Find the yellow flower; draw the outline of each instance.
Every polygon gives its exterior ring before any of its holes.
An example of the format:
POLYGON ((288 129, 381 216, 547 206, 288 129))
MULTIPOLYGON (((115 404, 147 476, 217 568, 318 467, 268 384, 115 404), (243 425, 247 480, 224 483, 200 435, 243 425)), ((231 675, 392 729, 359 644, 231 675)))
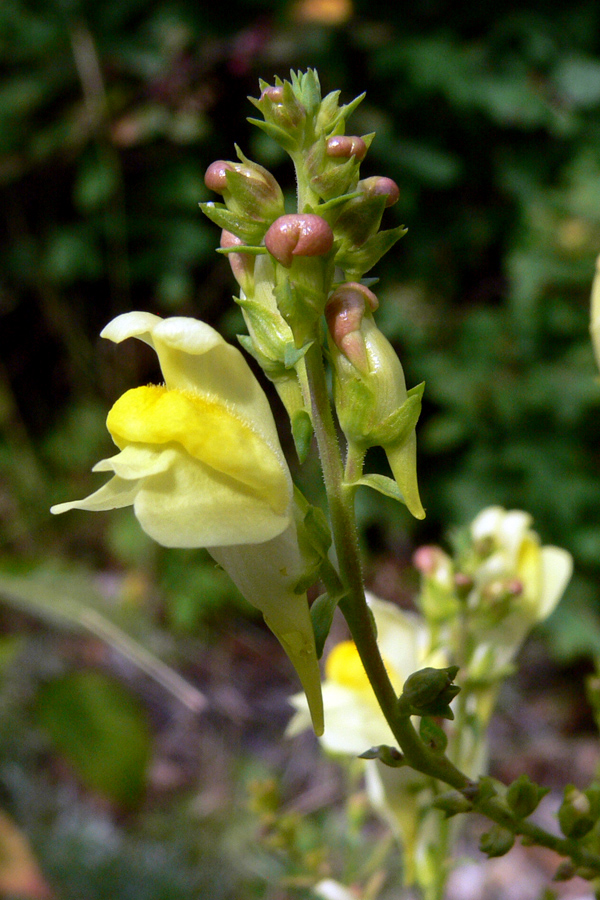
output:
POLYGON ((101 335, 117 343, 135 336, 155 349, 166 384, 145 386, 127 391, 111 408, 106 424, 120 453, 95 465, 94 470, 114 473, 105 485, 85 499, 56 505, 51 511, 58 514, 72 509, 107 510, 131 505, 145 533, 166 547, 204 547, 224 567, 248 601, 259 609, 291 659, 306 691, 316 732, 322 731, 322 707, 319 671, 306 595, 294 593, 294 586, 304 571, 293 518, 293 487, 268 400, 240 352, 208 325, 190 318, 175 317, 164 320, 149 313, 133 312, 119 316, 107 325, 101 335))

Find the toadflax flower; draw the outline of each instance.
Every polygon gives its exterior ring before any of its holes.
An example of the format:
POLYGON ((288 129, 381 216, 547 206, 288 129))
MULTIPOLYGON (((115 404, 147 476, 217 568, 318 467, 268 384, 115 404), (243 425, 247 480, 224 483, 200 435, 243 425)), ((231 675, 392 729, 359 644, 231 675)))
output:
POLYGON ((506 510, 498 506, 491 506, 481 511, 470 525, 472 552, 465 568, 473 581, 473 588, 467 599, 467 605, 477 616, 472 619, 475 633, 479 631, 476 658, 472 661, 473 675, 479 660, 489 676, 489 668, 496 670, 509 664, 532 627, 550 616, 557 605, 571 577, 573 563, 571 554, 567 550, 553 546, 542 546, 538 535, 531 527, 533 517, 521 510, 506 510))
POLYGON ((152 346, 158 356, 165 383, 134 388, 118 399, 108 414, 107 427, 120 453, 95 465, 94 471, 112 472, 112 479, 86 499, 57 504, 51 511, 58 514, 73 509, 100 511, 132 505, 143 531, 165 547, 204 547, 222 565, 248 601, 259 609, 296 668, 306 694, 316 732, 323 729, 319 670, 306 595, 293 591, 304 570, 293 517, 293 487, 268 400, 241 353, 207 325, 191 318, 175 317, 164 320, 146 312, 132 312, 116 317, 101 334, 116 343, 133 336, 152 346))

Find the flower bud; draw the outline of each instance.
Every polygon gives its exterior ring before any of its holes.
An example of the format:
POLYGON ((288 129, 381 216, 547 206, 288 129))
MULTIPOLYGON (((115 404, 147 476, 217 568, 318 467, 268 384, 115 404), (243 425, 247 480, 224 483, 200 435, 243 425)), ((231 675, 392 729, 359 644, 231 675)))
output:
POLYGON ((361 137, 353 136, 338 135, 329 137, 326 142, 326 155, 335 158, 335 157, 348 158, 353 157, 360 161, 363 160, 367 152, 367 145, 361 137))
POLYGON ((513 845, 515 840, 514 834, 509 830, 498 825, 494 825, 490 830, 481 836, 479 845, 479 849, 489 857, 499 857, 504 855, 509 852, 513 845))
POLYGON ((333 342, 342 354, 363 374, 369 374, 369 362, 364 338, 361 329, 363 318, 367 306, 372 312, 378 308, 379 302, 375 294, 365 286, 358 283, 347 283, 343 288, 336 290, 327 303, 325 314, 330 334, 333 342))
POLYGON ((290 214, 281 216, 272 223, 265 236, 265 245, 273 257, 286 268, 290 268, 295 256, 322 256, 327 254, 333 246, 333 233, 329 225, 322 217, 312 214, 290 214))
POLYGON ((563 801, 558 812, 558 819, 561 830, 566 837, 578 840, 588 834, 595 824, 595 819, 592 813, 592 806, 587 795, 571 784, 565 788, 563 801))
POLYGON ((440 622, 450 619, 456 615, 459 609, 459 605, 457 600, 453 560, 438 546, 424 546, 417 549, 413 557, 414 566, 422 573, 421 587, 419 597, 419 607, 429 622, 440 622))
MULTIPOLYGON (((230 252, 227 256, 233 275, 246 295, 252 291, 255 257, 247 253, 230 252)), ((227 230, 223 229, 221 233, 220 247, 226 249, 238 246, 244 245, 244 241, 239 238, 227 230)))
POLYGON ((520 818, 526 818, 534 812, 542 798, 550 790, 547 788, 543 788, 531 781, 526 774, 522 774, 519 778, 512 782, 507 791, 506 798, 508 804, 515 814, 520 818))
POLYGON ((440 547, 433 545, 425 545, 418 548, 413 555, 413 565, 420 571, 422 575, 433 577, 440 579, 440 573, 445 584, 449 582, 448 573, 451 580, 452 562, 450 558, 440 547))
POLYGON ((458 671, 458 666, 451 666, 441 669, 427 667, 414 673, 407 678, 402 691, 402 697, 412 708, 420 713, 442 715, 438 708, 446 707, 458 693, 460 688, 452 683, 458 671))
MULTIPOLYGON (((253 119, 248 120, 267 134, 288 152, 293 152, 301 147, 304 143, 304 130, 307 119, 307 109, 301 98, 302 90, 300 84, 295 83, 294 88, 290 82, 286 81, 271 86, 261 81, 262 92, 259 99, 249 98, 253 104, 262 114, 264 121, 253 119)), ((313 80, 313 88, 318 91, 318 82, 313 80)), ((309 99, 311 94, 309 89, 309 99)))
POLYGON ((222 195, 228 209, 235 213, 253 220, 262 220, 269 223, 284 211, 282 191, 277 181, 268 170, 247 158, 237 149, 240 162, 234 162, 219 160, 212 163, 205 172, 205 183, 208 188, 222 195))
POLYGON ((470 812, 473 808, 472 804, 462 793, 457 790, 452 790, 446 792, 435 798, 431 806, 444 812, 446 818, 449 818, 457 814, 470 812))
POLYGON ((425 515, 420 501, 416 477, 416 438, 414 430, 420 406, 419 397, 413 392, 408 394, 401 364, 392 346, 375 325, 372 312, 377 300, 369 289, 357 283, 349 282, 337 288, 329 298, 325 311, 329 332, 329 344, 334 371, 334 397, 339 423, 349 443, 364 451, 371 446, 381 446, 385 451, 394 476, 409 510, 419 519, 425 515))
POLYGON ((398 201, 400 192, 397 184, 390 178, 383 176, 373 176, 359 182, 357 189, 362 191, 366 195, 370 197, 384 197, 386 208, 390 207, 398 201))
POLYGON ((379 232, 384 209, 398 200, 399 192, 397 185, 390 179, 377 176, 357 182, 356 191, 360 193, 343 204, 333 224, 335 237, 339 244, 336 256, 336 264, 352 277, 358 279, 376 264, 380 259, 406 231, 402 226, 379 232))
POLYGON ((232 164, 222 160, 217 160, 210 164, 206 171, 204 180, 207 187, 216 193, 223 194, 228 190, 227 185, 227 172, 232 170, 232 164))

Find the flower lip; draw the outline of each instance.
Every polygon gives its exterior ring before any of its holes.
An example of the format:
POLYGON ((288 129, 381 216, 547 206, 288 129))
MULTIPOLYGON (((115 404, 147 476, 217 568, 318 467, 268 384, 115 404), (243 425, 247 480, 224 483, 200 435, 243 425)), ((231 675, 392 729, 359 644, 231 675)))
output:
POLYGON ((284 516, 289 505, 286 473, 279 460, 262 438, 222 404, 200 395, 179 391, 170 391, 165 387, 150 385, 129 390, 117 400, 108 415, 107 426, 117 445, 122 449, 130 444, 153 445, 178 444, 194 458, 245 487, 271 507, 276 515, 284 516))

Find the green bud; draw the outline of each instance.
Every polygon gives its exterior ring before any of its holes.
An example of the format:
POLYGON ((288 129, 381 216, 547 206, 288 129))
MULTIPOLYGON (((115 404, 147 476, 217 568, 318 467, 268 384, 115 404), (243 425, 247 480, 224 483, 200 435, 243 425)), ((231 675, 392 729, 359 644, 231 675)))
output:
POLYGON ((325 311, 329 332, 329 347, 334 370, 334 399, 339 423, 349 443, 362 450, 372 446, 382 446, 408 509, 418 519, 425 515, 419 496, 416 473, 416 444, 415 425, 420 409, 420 397, 408 392, 401 363, 392 346, 375 324, 372 313, 378 304, 376 296, 362 284, 352 282, 339 286, 329 298, 325 311))
POLYGON ((563 801, 558 812, 559 825, 564 835, 569 838, 580 839, 591 831, 595 823, 589 798, 581 791, 571 784, 565 788, 563 801))
POLYGON ((549 789, 541 787, 531 781, 526 774, 522 774, 518 779, 511 783, 507 791, 506 798, 508 804, 515 814, 520 818, 527 818, 537 807, 542 798, 548 793, 549 789))
POLYGON ((490 830, 482 835, 479 844, 479 849, 489 857, 499 857, 505 855, 512 847, 516 838, 513 833, 499 825, 494 825, 490 830))
POLYGON ((473 808, 472 803, 460 792, 456 790, 451 790, 440 795, 433 801, 432 806, 444 812, 446 818, 449 818, 457 814, 470 812, 473 808))
POLYGON ((392 768, 398 768, 404 766, 405 762, 403 754, 397 748, 385 745, 380 745, 370 749, 359 755, 359 758, 366 759, 377 759, 385 765, 392 768))
MULTIPOLYGON (((302 93, 288 81, 282 81, 278 77, 274 86, 268 85, 265 81, 260 83, 262 91, 259 99, 249 98, 255 107, 260 111, 264 118, 264 122, 254 119, 248 120, 268 134, 288 152, 292 152, 302 146, 307 116, 307 110, 297 93, 302 93)), ((319 90, 317 80, 309 91, 309 103, 313 104, 315 100, 314 92, 319 90)))
POLYGON ((472 781, 463 788, 462 792, 466 798, 474 804, 478 804, 489 800, 493 797, 497 796, 497 790, 493 780, 490 776, 481 776, 476 782, 472 781))
POLYGON ((440 669, 427 667, 413 674, 405 681, 401 697, 416 714, 440 716, 447 718, 454 718, 448 705, 460 691, 459 687, 453 684, 454 679, 458 671, 458 665, 440 669))

